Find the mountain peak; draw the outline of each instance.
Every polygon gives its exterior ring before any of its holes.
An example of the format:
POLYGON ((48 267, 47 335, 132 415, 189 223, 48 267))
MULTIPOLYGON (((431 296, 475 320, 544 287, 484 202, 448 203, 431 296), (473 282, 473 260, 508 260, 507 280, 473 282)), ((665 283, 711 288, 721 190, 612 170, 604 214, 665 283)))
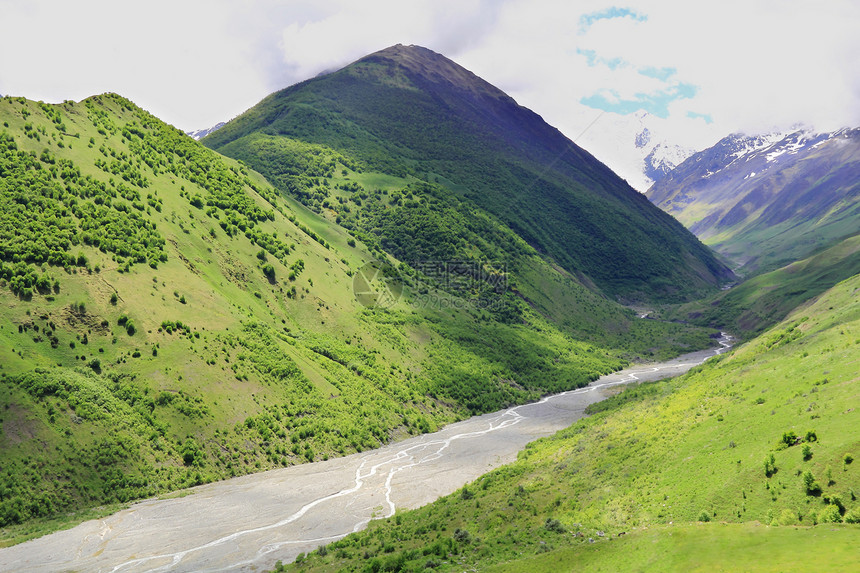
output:
POLYGON ((414 81, 419 78, 427 82, 445 85, 478 95, 509 99, 505 93, 455 62, 442 55, 422 46, 397 44, 369 55, 359 60, 347 69, 366 69, 366 65, 381 65, 389 68, 384 72, 392 79, 396 79, 396 75, 392 75, 392 68, 398 69, 406 73, 414 81))

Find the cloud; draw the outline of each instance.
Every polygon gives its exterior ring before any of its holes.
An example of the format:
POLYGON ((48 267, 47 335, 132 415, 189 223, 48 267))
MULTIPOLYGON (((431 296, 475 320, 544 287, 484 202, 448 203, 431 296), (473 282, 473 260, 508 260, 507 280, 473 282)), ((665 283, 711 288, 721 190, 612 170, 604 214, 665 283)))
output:
POLYGON ((581 15, 579 19, 580 27, 580 33, 584 32, 596 22, 600 20, 605 20, 621 18, 629 18, 633 20, 642 22, 647 21, 647 16, 636 12, 628 8, 622 8, 613 6, 602 10, 581 15))
POLYGON ((349 0, 153 0, 143 3, 85 0, 61 3, 52 0, 0 0, 5 32, 0 37, 0 92, 50 101, 81 98, 104 91, 116 91, 183 129, 206 127, 239 114, 271 92, 396 43, 424 45, 451 58, 495 84, 569 134, 580 133, 601 111, 587 104, 625 114, 637 108, 660 112, 682 139, 702 141, 703 125, 715 133, 742 130, 754 131, 803 122, 826 129, 860 124, 860 78, 855 61, 860 50, 860 4, 854 0, 725 0, 708 4, 662 0, 579 0, 574 3, 558 0, 368 0, 360 3, 349 0))
POLYGON ((370 53, 398 43, 422 45, 451 57, 479 43, 492 27, 499 9, 504 3, 485 0, 417 0, 410 2, 395 0, 381 0, 359 3, 345 0, 330 3, 329 10, 315 18, 291 22, 283 28, 281 42, 284 63, 296 78, 304 79, 325 70, 340 67, 370 53))
POLYGON ((663 0, 631 0, 622 6, 597 0, 571 4, 547 0, 509 3, 480 45, 463 53, 460 61, 569 134, 577 133, 591 122, 600 109, 622 114, 644 109, 665 117, 666 127, 683 145, 703 146, 733 131, 761 131, 806 123, 825 130, 848 125, 860 125, 860 77, 855 61, 860 49, 860 4, 851 0, 832 0, 826 3, 812 3, 801 0, 727 0, 717 3, 671 2, 663 0))
POLYGON ((698 88, 690 84, 679 83, 650 93, 636 93, 633 98, 625 99, 621 98, 615 90, 602 90, 581 99, 580 103, 589 107, 622 115, 627 115, 642 110, 660 118, 667 119, 670 114, 670 104, 677 100, 694 98, 698 88))
POLYGON ((120 93, 167 121, 186 129, 214 124, 252 105, 265 94, 258 69, 249 65, 242 41, 230 34, 231 14, 228 0, 215 0, 202 4, 157 0, 135 5, 99 0, 75 2, 54 2, 43 0, 10 3, 2 0, 4 32, 0 37, 0 92, 53 102, 69 99, 79 100, 94 94, 109 91, 120 93), (220 103, 217 109, 211 105, 212 100, 220 103))

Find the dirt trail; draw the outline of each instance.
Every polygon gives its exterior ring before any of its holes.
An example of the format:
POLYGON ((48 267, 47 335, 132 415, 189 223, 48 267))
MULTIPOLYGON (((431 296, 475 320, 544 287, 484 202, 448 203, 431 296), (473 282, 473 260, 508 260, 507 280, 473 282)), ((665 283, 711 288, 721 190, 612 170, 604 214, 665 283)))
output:
POLYGON ((405 440, 376 450, 337 459, 266 472, 193 488, 182 498, 143 501, 104 519, 86 522, 74 528, 0 550, 0 571, 34 572, 51 571, 137 572, 142 571, 260 571, 273 568, 276 560, 291 561, 298 555, 363 528, 371 519, 393 515, 395 510, 421 506, 449 493, 490 470, 512 461, 529 441, 552 434, 579 419, 588 405, 604 399, 614 385, 676 376, 729 347, 731 339, 723 337, 720 349, 697 352, 664 363, 631 368, 603 377, 587 387, 547 397, 537 402, 451 424, 439 432, 405 440))

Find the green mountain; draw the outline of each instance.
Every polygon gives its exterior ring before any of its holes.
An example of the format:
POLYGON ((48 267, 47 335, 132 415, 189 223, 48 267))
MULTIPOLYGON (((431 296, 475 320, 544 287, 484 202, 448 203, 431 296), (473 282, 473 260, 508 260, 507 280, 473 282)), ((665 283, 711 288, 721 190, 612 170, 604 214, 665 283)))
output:
POLYGON ((857 396, 860 345, 860 274, 836 285, 774 327, 730 353, 695 368, 682 377, 633 387, 590 408, 591 416, 549 438, 530 443, 513 464, 494 470, 453 494, 420 509, 372 522, 368 529, 328 545, 284 569, 308 571, 361 570, 379 571, 464 570, 551 572, 563 570, 608 571, 726 570, 763 571, 793 570, 828 571, 856 569, 860 531, 860 481, 857 396))
POLYGON ((783 319, 798 306, 819 295, 835 284, 860 273, 860 234, 805 259, 767 273, 758 274, 734 287, 706 299, 685 304, 675 308, 667 315, 671 318, 727 330, 745 338, 752 338, 783 319))
POLYGON ((663 356, 709 345, 709 330, 639 319, 630 311, 583 286, 569 273, 556 269, 498 219, 453 195, 447 187, 416 178, 357 170, 356 160, 319 145, 279 140, 317 181, 351 199, 352 215, 342 208, 341 223, 355 223, 351 232, 337 224, 331 209, 318 214, 276 190, 258 173, 207 148, 119 96, 108 94, 56 106, 10 97, 0 99, 0 497, 0 525, 4 544, 89 515, 75 512, 95 506, 107 512, 128 501, 226 477, 361 451, 468 416, 582 385, 638 356, 663 356), (406 266, 388 252, 409 259, 460 261, 445 267, 406 266), (381 217, 383 205, 397 215, 381 217), (371 234, 369 221, 385 232, 371 234))
POLYGON ((831 133, 814 133, 802 130, 791 133, 760 136, 729 135, 712 147, 690 157, 648 191, 647 196, 657 205, 677 218, 707 244, 740 267, 745 274, 772 270, 809 256, 860 232, 860 129, 845 129, 831 133))
MULTIPOLYGON (((452 206, 470 218, 483 211, 507 226, 562 274, 566 274, 616 300, 677 300, 705 293, 732 274, 672 218, 659 211, 601 163, 501 91, 441 55, 421 47, 397 45, 368 56, 339 71, 292 86, 274 94, 202 140, 205 145, 246 163, 266 176, 278 188, 293 195, 316 212, 328 214, 364 238, 378 236, 382 247, 407 263, 430 256, 432 261, 458 254, 447 237, 427 236, 427 250, 405 250, 385 225, 393 218, 398 228, 416 228, 420 234, 429 215, 416 221, 407 208, 390 211, 391 202, 386 198, 353 216, 355 195, 364 203, 379 185, 373 180, 338 189, 326 184, 326 161, 345 156, 357 170, 425 182, 405 189, 412 201, 427 198, 444 209, 452 206), (298 151, 310 147, 319 161, 308 163, 298 151)), ((552 306, 537 304, 544 313, 552 306)))

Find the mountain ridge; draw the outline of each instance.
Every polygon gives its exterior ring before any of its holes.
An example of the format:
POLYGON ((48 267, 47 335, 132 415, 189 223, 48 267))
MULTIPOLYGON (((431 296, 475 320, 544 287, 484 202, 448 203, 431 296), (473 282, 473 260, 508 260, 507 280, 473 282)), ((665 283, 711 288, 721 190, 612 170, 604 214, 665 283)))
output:
POLYGON ((585 275, 612 298, 634 299, 652 296, 683 297, 682 291, 706 290, 732 275, 697 241, 691 239, 678 223, 657 210, 602 163, 510 97, 443 56, 421 47, 394 46, 360 59, 337 72, 297 84, 273 94, 202 141, 205 145, 242 159, 266 174, 264 162, 253 148, 252 137, 284 137, 325 145, 354 157, 371 168, 395 174, 412 174, 440 181, 460 197, 495 215, 536 249, 571 273, 585 275))
POLYGON ((807 129, 753 136, 734 134, 726 137, 711 148, 693 155, 645 193, 650 200, 677 218, 708 244, 750 270, 775 268, 812 254, 860 231, 860 187, 856 175, 860 170, 860 129, 845 128, 834 132, 818 133, 807 129))

